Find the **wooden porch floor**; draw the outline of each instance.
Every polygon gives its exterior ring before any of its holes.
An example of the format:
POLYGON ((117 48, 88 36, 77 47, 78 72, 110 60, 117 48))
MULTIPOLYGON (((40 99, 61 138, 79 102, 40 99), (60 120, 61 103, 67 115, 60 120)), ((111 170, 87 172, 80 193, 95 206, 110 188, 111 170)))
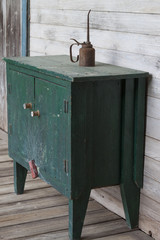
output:
MULTIPOLYGON (((18 196, 14 193, 13 184, 13 165, 12 160, 8 157, 7 140, 7 134, 0 130, 0 239, 8 239, 17 240, 21 239, 28 240, 26 239, 39 240, 51 240, 55 239, 64 240, 68 240, 68 202, 66 198, 60 194, 53 188, 39 179, 32 180, 30 174, 28 174, 27 181, 24 194, 18 196)), ((117 240, 151 240, 151 238, 139 230, 131 231, 124 220, 115 214, 111 212, 92 199, 90 199, 82 234, 82 239, 117 240)))

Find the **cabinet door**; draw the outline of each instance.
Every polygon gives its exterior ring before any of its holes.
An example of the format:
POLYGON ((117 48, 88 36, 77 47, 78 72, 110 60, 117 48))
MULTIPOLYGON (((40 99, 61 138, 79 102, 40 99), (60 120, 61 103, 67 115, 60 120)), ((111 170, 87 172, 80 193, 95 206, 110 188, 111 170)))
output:
POLYGON ((30 103, 34 104, 34 78, 30 76, 11 70, 8 73, 8 109, 8 121, 9 143, 9 152, 10 156, 18 161, 23 165, 24 161, 22 160, 28 161, 30 157, 31 149, 31 141, 32 129, 31 129, 33 118, 32 120, 31 115, 30 113, 32 109, 23 109, 23 104, 26 103, 30 103))
POLYGON ((66 155, 66 128, 68 119, 68 115, 64 109, 64 102, 67 97, 67 91, 66 87, 52 83, 39 79, 35 79, 35 110, 40 110, 40 117, 35 117, 36 122, 35 129, 35 137, 36 145, 34 145, 36 153, 34 158, 39 169, 39 175, 47 181, 53 185, 57 184, 58 189, 63 192, 63 188, 67 181, 68 173, 65 165, 66 155))

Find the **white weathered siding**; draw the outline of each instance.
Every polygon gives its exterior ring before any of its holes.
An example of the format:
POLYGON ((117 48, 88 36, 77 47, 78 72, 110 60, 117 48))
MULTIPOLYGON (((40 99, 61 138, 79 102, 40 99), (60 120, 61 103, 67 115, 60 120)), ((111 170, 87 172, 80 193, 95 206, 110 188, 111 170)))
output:
MULTIPOLYGON (((145 163, 144 178, 144 186, 141 196, 140 219, 140 228, 147 233, 150 231, 155 239, 160 240, 160 27, 160 0, 111 0, 107 1, 103 0, 97 1, 75 0, 31 0, 31 16, 30 51, 31 55, 69 54, 69 47, 71 43, 70 38, 74 36, 79 42, 86 40, 86 18, 88 9, 93 9, 90 15, 91 35, 91 41, 96 50, 96 60, 112 64, 148 71, 152 74, 152 80, 149 81, 148 88, 147 128, 146 133, 145 163)), ((111 210, 122 216, 124 216, 119 189, 119 187, 110 187, 92 191, 92 196, 111 210)), ((75 47, 74 53, 76 56, 78 51, 75 47)))

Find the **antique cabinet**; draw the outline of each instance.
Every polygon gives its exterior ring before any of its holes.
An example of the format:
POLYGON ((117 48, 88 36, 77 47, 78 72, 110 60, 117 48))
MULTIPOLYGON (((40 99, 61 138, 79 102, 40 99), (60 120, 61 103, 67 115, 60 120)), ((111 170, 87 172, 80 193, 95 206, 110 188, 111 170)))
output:
POLYGON ((144 144, 145 122, 145 102, 146 80, 148 73, 101 63, 96 63, 96 67, 80 67, 76 64, 70 63, 68 56, 45 56, 41 57, 6 58, 7 68, 8 110, 8 125, 9 155, 14 161, 14 180, 15 192, 18 194, 23 194, 27 170, 31 169, 33 177, 38 176, 49 183, 61 193, 68 197, 69 201, 69 235, 70 239, 80 239, 84 219, 91 189, 108 186, 117 185, 121 185, 121 192, 125 213, 128 224, 132 229, 138 225, 140 189, 143 185, 144 144))

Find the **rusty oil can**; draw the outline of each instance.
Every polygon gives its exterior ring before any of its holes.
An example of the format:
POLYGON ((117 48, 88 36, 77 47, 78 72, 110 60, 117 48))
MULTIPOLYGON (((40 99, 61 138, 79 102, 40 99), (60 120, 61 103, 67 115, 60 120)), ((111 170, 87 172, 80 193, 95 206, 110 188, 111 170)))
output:
POLYGON ((87 40, 86 42, 80 43, 75 39, 72 38, 72 40, 76 41, 70 47, 70 60, 74 63, 79 61, 79 66, 87 66, 87 67, 91 66, 95 66, 95 50, 92 45, 90 41, 89 23, 89 15, 91 11, 90 9, 87 16, 87 40), (73 45, 77 45, 77 46, 81 45, 82 46, 79 51, 79 55, 78 55, 76 60, 74 61, 72 57, 72 49, 73 45))

